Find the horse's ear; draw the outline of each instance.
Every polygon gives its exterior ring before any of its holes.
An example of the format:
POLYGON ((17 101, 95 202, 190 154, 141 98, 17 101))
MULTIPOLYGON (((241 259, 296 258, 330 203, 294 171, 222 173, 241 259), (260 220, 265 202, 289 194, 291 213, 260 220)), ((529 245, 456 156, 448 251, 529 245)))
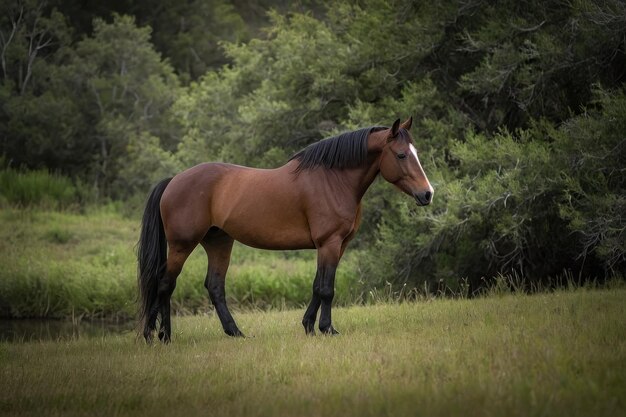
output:
POLYGON ((393 123, 388 140, 389 141, 396 138, 398 134, 400 125, 400 119, 398 119, 393 123))
POLYGON ((412 115, 411 117, 401 124, 400 127, 401 128, 408 130, 410 130, 412 123, 412 115))

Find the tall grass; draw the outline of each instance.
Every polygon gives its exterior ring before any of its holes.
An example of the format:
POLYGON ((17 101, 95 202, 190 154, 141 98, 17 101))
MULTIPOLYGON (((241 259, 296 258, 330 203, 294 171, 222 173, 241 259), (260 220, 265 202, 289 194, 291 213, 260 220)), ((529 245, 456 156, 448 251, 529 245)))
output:
MULTIPOLYGON (((82 214, 72 212, 10 209, 0 209, 0 317, 56 317, 127 319, 135 317, 136 271, 135 246, 139 231, 139 221, 126 218, 113 210, 88 209, 82 214)), ((247 308, 259 309, 300 307, 309 300, 316 266, 315 251, 291 252, 276 252, 256 250, 237 244, 234 249, 226 284, 228 301, 234 309, 247 308)), ((205 313, 212 310, 204 284, 207 266, 206 254, 199 246, 190 256, 178 280, 172 303, 175 314, 205 313)), ((359 289, 353 259, 348 255, 339 269, 337 280, 337 305, 345 305, 355 301, 359 289)))
POLYGON ((47 170, 24 171, 7 167, 5 167, 0 170, 0 206, 27 207, 34 207, 54 209, 62 208, 66 208, 78 202, 78 196, 77 189, 67 177, 51 173, 47 170))

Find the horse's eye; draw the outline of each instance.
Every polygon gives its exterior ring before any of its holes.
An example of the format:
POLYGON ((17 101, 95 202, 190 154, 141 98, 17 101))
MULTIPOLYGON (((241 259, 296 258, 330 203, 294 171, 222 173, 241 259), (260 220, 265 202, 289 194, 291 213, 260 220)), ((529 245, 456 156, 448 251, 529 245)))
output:
POLYGON ((402 153, 398 154, 397 153, 397 158, 400 159, 404 159, 406 158, 406 154, 402 153))

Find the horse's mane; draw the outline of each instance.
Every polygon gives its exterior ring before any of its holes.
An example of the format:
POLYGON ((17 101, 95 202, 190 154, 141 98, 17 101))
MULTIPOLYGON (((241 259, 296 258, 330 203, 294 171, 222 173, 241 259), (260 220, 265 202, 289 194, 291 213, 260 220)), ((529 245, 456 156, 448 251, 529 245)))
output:
POLYGON ((297 160, 300 162, 294 172, 298 173, 304 170, 310 169, 321 166, 327 169, 337 168, 339 169, 356 167, 362 165, 365 161, 367 157, 367 139, 370 133, 386 129, 386 127, 374 126, 343 133, 336 136, 323 139, 309 145, 292 156, 289 160, 297 160))

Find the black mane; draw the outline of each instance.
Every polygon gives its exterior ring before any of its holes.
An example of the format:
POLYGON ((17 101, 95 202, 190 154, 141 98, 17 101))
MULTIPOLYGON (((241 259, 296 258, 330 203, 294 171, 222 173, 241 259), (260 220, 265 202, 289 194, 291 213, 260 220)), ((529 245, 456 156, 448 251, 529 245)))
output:
POLYGON ((370 133, 386 129, 386 127, 375 126, 343 133, 334 137, 330 137, 309 145, 292 156, 290 160, 298 160, 300 163, 295 170, 296 173, 309 169, 321 166, 327 169, 337 168, 339 169, 356 167, 362 165, 365 161, 367 157, 367 139, 370 133))

